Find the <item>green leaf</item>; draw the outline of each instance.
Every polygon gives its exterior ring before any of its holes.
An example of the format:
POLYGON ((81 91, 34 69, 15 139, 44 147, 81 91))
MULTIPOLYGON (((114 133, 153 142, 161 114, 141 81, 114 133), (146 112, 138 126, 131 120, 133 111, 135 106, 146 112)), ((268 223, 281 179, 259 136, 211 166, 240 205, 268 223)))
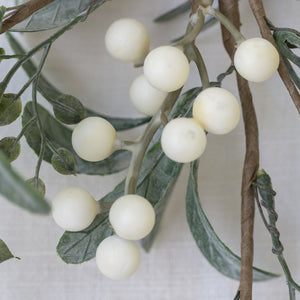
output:
POLYGON ((16 120, 19 116, 21 114, 22 108, 22 103, 20 97, 15 100, 13 100, 15 96, 15 94, 9 94, 4 94, 0 102, 0 126, 4 126, 10 124, 16 120))
POLYGON ((5 155, 9 161, 10 162, 11 162, 17 159, 20 153, 21 149, 20 142, 14 137, 6 137, 0 140, 0 149, 5 155))
POLYGON ((9 249, 5 243, 1 238, 0 241, 0 263, 1 263, 9 259, 14 258, 14 256, 9 249))
POLYGON ((44 196, 45 196, 46 190, 46 188, 44 183, 39 177, 37 181, 35 178, 31 178, 25 181, 36 189, 44 196))
POLYGON ((71 152, 64 148, 58 148, 51 158, 51 163, 54 169, 58 172, 64 175, 75 175, 76 173, 75 159, 71 152))
MULTIPOLYGON (((65 25, 84 11, 94 2, 95 2, 92 8, 94 9, 109 0, 101 0, 97 1, 89 0, 56 0, 45 7, 39 10, 22 22, 14 26, 10 31, 30 32, 35 31, 39 31, 51 29, 65 25)), ((28 0, 16 0, 16 5, 22 4, 28 0)))
MULTIPOLYGON (((131 154, 127 151, 118 151, 114 153, 108 158, 99 162, 88 162, 82 159, 74 152, 71 141, 72 131, 68 128, 59 122, 46 110, 42 106, 38 105, 38 111, 43 130, 48 141, 53 145, 55 149, 62 148, 66 149, 74 156, 76 168, 76 173, 81 173, 93 175, 105 175, 118 172, 128 167, 131 154)), ((38 156, 41 142, 40 133, 36 123, 35 123, 24 133, 28 144, 35 152, 38 156)), ((28 102, 25 107, 22 119, 23 127, 33 117, 32 102, 28 102)), ((46 147, 43 159, 48 162, 51 163, 53 153, 49 148, 47 144, 46 147)))
POLYGON ((95 257, 97 248, 100 243, 107 237, 113 235, 113 230, 110 225, 108 219, 108 213, 104 213, 96 216, 96 217, 92 224, 86 229, 82 231, 78 232, 72 232, 66 231, 61 237, 57 246, 57 252, 60 257, 67 263, 78 264, 91 259, 95 257))
MULTIPOLYGON (((153 138, 143 161, 138 181, 137 194, 141 195, 147 198, 155 208, 156 216, 156 224, 152 231, 141 243, 145 250, 149 251, 151 246, 158 231, 160 222, 170 194, 178 176, 181 168, 181 164, 172 161, 165 156, 160 145, 160 138, 162 126, 153 138)), ((96 249, 102 238, 98 239, 98 235, 94 231, 108 232, 109 234, 111 229, 108 218, 108 214, 103 214, 103 220, 101 217, 101 225, 98 221, 88 229, 88 236, 84 231, 80 233, 69 232, 65 232, 58 244, 57 250, 62 259, 68 263, 80 263, 92 258, 96 254, 96 249)), ((186 116, 191 114, 192 103, 201 90, 201 88, 195 88, 188 91, 179 98, 176 105, 173 109, 170 117, 173 118, 182 115, 186 116)), ((98 201, 100 202, 112 203, 124 194, 125 180, 123 180, 112 191, 98 201)))
MULTIPOLYGON (((144 124, 148 122, 151 118, 148 117, 144 118, 139 118, 135 119, 131 118, 123 118, 113 117, 102 114, 97 113, 90 109, 85 108, 86 114, 87 112, 87 117, 94 116, 98 116, 104 118, 110 122, 114 127, 118 131, 130 129, 144 124)), ((61 92, 48 81, 46 79, 42 74, 39 79, 38 86, 38 90, 53 107, 61 105, 60 104, 57 99, 62 95, 66 95, 61 92)), ((10 44, 15 53, 24 55, 25 51, 15 38, 11 34, 7 33, 7 37, 10 44)), ((29 77, 31 77, 36 73, 37 69, 31 60, 26 61, 22 66, 29 77)))
POLYGON ((34 213, 44 214, 48 214, 50 211, 50 207, 46 200, 42 197, 40 193, 36 191, 33 187, 26 183, 11 167, 8 161, 2 152, 0 152, 0 193, 10 201, 34 213))
POLYGON ((277 30, 279 31, 275 31, 273 35, 278 48, 280 52, 283 56, 287 58, 299 67, 300 67, 300 57, 298 57, 292 50, 291 51, 289 46, 291 45, 298 48, 300 47, 300 37, 299 33, 289 30, 277 30))
POLYGON ((299 90, 300 90, 300 79, 299 77, 293 68, 291 64, 288 60, 287 58, 283 57, 282 56, 283 60, 283 61, 287 69, 290 76, 299 90))
MULTIPOLYGON (((196 161, 191 164, 190 178, 189 178, 186 199, 186 213, 189 226, 196 243, 202 253, 210 263, 214 267, 222 274, 228 277, 239 280, 240 276, 240 258, 229 249, 220 239, 215 232, 204 212, 200 203, 198 192, 197 180, 198 176, 198 162, 196 161)), ((254 267, 253 270, 253 279, 256 281, 261 281, 270 279, 279 276, 254 267)))
POLYGON ((85 109, 81 103, 78 99, 71 95, 61 94, 55 99, 57 100, 53 106, 53 108, 54 114, 57 119, 63 123, 68 124, 76 124, 86 117, 86 113, 85 109))

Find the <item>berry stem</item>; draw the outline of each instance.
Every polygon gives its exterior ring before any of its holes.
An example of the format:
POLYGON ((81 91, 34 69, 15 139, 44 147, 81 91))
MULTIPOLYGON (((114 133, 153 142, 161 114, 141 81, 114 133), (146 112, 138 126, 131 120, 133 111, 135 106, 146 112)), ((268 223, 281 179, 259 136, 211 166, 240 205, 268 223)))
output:
POLYGON ((203 88, 204 89, 210 87, 210 83, 207 70, 203 59, 201 54, 197 47, 196 48, 195 44, 189 44, 185 49, 185 53, 189 60, 190 60, 194 61, 197 67, 201 80, 203 88))
POLYGON ((136 192, 138 177, 145 153, 155 133, 162 124, 162 119, 169 114, 172 108, 181 92, 182 88, 181 88, 173 92, 169 93, 160 109, 158 111, 153 117, 146 128, 143 135, 137 140, 135 144, 132 148, 132 155, 125 184, 125 194, 135 194, 136 192))
POLYGON ((244 41, 245 41, 245 37, 244 37, 233 23, 225 16, 222 13, 211 6, 203 7, 200 6, 199 8, 203 11, 204 15, 208 14, 219 20, 222 25, 230 32, 237 44, 238 45, 244 41))
POLYGON ((184 47, 194 42, 194 41, 201 31, 204 24, 204 16, 201 10, 198 10, 198 11, 190 16, 190 20, 185 34, 183 38, 174 45, 176 46, 180 46, 184 47))

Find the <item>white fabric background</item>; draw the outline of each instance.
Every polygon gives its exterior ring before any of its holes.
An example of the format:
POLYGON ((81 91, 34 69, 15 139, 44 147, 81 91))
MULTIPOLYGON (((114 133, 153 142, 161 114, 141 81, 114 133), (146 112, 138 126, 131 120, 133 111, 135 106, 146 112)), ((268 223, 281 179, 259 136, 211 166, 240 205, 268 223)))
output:
MULTIPOLYGON (((113 300, 142 299, 148 300, 207 299, 232 299, 239 283, 221 275, 205 260, 195 244, 185 219, 184 202, 188 170, 186 166, 174 191, 152 250, 149 254, 143 253, 141 266, 133 277, 124 281, 111 281, 100 274, 93 260, 81 265, 66 265, 56 254, 56 243, 63 232, 50 217, 34 216, 1 198, 0 225, 0 236, 21 260, 10 260, 0 265, 0 300, 70 300, 89 299, 113 300)), ((106 113, 118 116, 141 116, 129 105, 128 88, 131 82, 141 71, 128 64, 113 60, 106 52, 103 41, 106 28, 116 19, 123 17, 133 17, 142 21, 149 30, 152 48, 164 44, 183 33, 188 19, 187 14, 165 24, 156 24, 151 21, 154 17, 176 5, 182 1, 114 0, 105 4, 91 15, 85 23, 80 24, 55 42, 45 68, 48 76, 63 92, 75 95, 87 106, 106 113)), ((284 253, 296 280, 300 280, 299 238, 300 230, 300 136, 300 124, 298 114, 277 74, 271 80, 261 84, 251 84, 260 130, 261 166, 271 174, 274 188, 277 192, 276 207, 279 214, 278 226, 285 249, 284 253)), ((202 204, 216 231, 224 242, 238 254, 240 249, 240 188, 244 148, 243 125, 241 121, 237 129, 225 136, 208 136, 208 146, 200 164, 199 189, 202 204)), ((106 177, 97 177, 81 175, 68 177, 57 174, 48 164, 43 163, 40 175, 47 185, 47 197, 50 201, 58 191, 69 186, 80 186, 87 189, 98 199, 110 191, 125 176, 126 172, 106 177)), ((215 25, 200 36, 197 41, 205 59, 212 80, 227 68, 230 62, 222 46, 219 26, 215 25)), ((255 265, 271 271, 282 273, 276 258, 271 252, 271 240, 257 213, 255 223, 255 265)), ((279 1, 265 1, 265 8, 270 19, 278 26, 299 28, 300 2, 295 0, 279 1)), ((254 299, 289 299, 284 276, 278 279, 254 284, 254 299)), ((22 139, 22 154, 13 164, 26 178, 32 177, 37 158, 22 139)), ((248 37, 258 36, 258 30, 247 1, 240 1, 242 21, 242 32, 248 37)), ((0 129, 0 138, 18 134, 20 127, 20 117, 16 123, 0 129)), ((9 86, 9 92, 15 92, 27 78, 21 70, 9 86)), ((50 33, 44 33, 25 35, 25 42, 31 47, 50 33)), ((199 76, 193 66, 186 89, 199 85, 199 76)), ((234 75, 224 81, 224 87, 237 94, 234 75)), ((0 73, 1 79, 13 62, 1 62, 0 73)), ((132 138, 138 136, 138 131, 121 133, 121 137, 132 138)), ((0 46, 10 53, 5 37, 0 36, 0 46)), ((32 99, 28 90, 23 97, 24 102, 32 99)), ((2 6, 10 1, 1 1, 2 6)))

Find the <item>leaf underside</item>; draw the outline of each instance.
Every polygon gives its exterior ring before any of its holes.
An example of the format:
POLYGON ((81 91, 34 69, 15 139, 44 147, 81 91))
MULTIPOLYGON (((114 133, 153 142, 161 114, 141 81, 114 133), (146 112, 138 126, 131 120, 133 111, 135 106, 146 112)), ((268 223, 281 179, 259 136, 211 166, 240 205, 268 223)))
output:
MULTIPOLYGON (((55 28, 66 24, 76 17, 81 13, 86 10, 91 3, 95 1, 92 0, 56 0, 33 14, 30 17, 14 26, 10 31, 26 32, 41 31, 55 28)), ((104 3, 109 0, 100 0, 94 5, 94 9, 104 3)), ((17 6, 21 4, 27 2, 27 0, 15 0, 17 6)))
MULTIPOLYGON (((192 234, 199 249, 212 266, 225 276, 238 280, 240 279, 240 257, 233 253, 220 239, 215 232, 203 210, 199 199, 197 182, 198 176, 198 162, 193 162, 191 165, 190 177, 189 178, 186 199, 186 214, 188 223, 192 234)), ((253 267, 253 281, 261 281, 271 279, 278 276, 278 275, 253 267)))

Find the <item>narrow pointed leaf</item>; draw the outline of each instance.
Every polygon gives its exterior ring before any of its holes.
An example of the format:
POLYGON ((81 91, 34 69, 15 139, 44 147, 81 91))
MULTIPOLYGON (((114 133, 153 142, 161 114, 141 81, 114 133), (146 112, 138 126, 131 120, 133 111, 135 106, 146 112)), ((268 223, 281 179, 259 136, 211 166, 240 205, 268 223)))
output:
MULTIPOLYGON (((191 165, 190 177, 189 178, 186 199, 186 214, 188 223, 192 234, 198 247, 209 263, 221 273, 226 276, 234 279, 239 280, 240 276, 240 257, 235 254, 220 240, 209 221, 203 210, 199 199, 197 182, 198 174, 198 162, 193 162, 191 165)), ((261 281, 271 279, 279 276, 254 267, 253 270, 253 281, 261 281)))
MULTIPOLYGON (((96 1, 90 0, 56 0, 43 8, 39 10, 22 22, 14 26, 10 31, 18 31, 23 32, 40 31, 55 28, 66 24, 79 15, 83 11, 87 9, 89 5, 96 1)), ((93 7, 94 9, 99 6, 106 2, 108 0, 100 0, 95 3, 93 7)), ((22 4, 28 0, 17 0, 15 4, 22 4)))
MULTIPOLYGON (((76 168, 76 173, 81 173, 93 175, 105 175, 118 172, 128 167, 130 157, 130 153, 127 151, 118 151, 114 153, 108 158, 99 162, 88 162, 80 158, 73 149, 71 141, 72 131, 70 129, 59 122, 45 109, 42 106, 38 105, 38 111, 41 123, 46 137, 56 149, 61 148, 65 148, 74 156, 76 168)), ((30 147, 38 154, 39 152, 41 141, 39 130, 35 122, 25 133, 26 140, 30 147)), ((28 102, 24 109, 22 120, 23 127, 33 116, 32 107, 32 103, 28 102)), ((46 147, 43 159, 51 164, 52 155, 53 155, 52 151, 46 145, 46 147)))
POLYGON ((14 258, 14 256, 9 249, 5 243, 1 238, 0 241, 0 263, 1 263, 9 259, 14 258))
MULTIPOLYGON (((150 121, 151 118, 147 117, 143 118, 125 118, 113 117, 106 115, 98 113, 92 110, 85 107, 87 117, 96 116, 104 118, 110 122, 114 127, 118 131, 130 129, 144 124, 150 121)), ((39 78, 38 86, 38 90, 48 102, 52 105, 54 109, 57 107, 63 108, 67 111, 68 107, 66 107, 59 101, 60 97, 65 97, 66 95, 61 92, 55 87, 41 74, 39 78)), ((11 34, 7 33, 7 36, 11 46, 15 53, 22 54, 26 52, 19 43, 11 34)), ((29 60, 21 66, 23 67, 28 77, 32 77, 36 73, 37 69, 33 62, 29 60)))
POLYGON ((11 167, 8 161, 2 152, 0 150, 0 193, 10 201, 17 205, 34 213, 45 214, 50 213, 50 207, 46 200, 42 196, 41 194, 23 180, 20 175, 15 172, 11 167))

